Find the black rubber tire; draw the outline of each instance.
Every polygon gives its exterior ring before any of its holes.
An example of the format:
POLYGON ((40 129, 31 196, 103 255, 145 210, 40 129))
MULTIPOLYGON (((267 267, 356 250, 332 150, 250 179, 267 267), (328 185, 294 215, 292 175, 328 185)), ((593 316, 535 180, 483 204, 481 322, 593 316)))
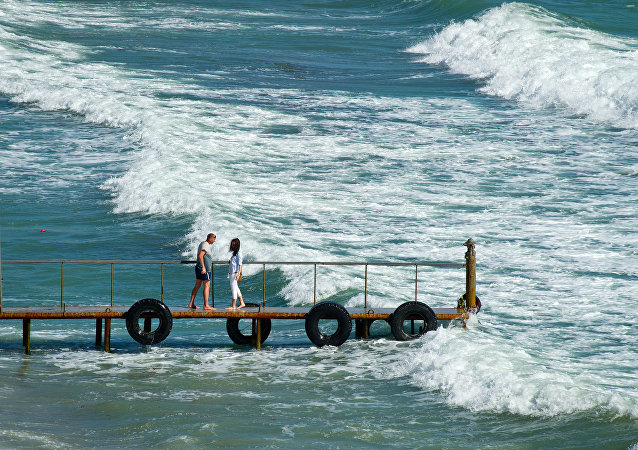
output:
MULTIPOLYGON (((261 343, 263 343, 269 336, 271 329, 271 319, 252 319, 252 325, 251 329, 252 333, 248 335, 242 333, 239 327, 240 318, 228 318, 226 326, 228 335, 234 343, 241 345, 255 345, 256 341, 256 332, 257 320, 260 320, 261 324, 261 343)), ((246 307, 258 307, 261 305, 254 303, 249 303, 245 303, 246 307)))
POLYGON ((147 298, 138 301, 131 306, 125 315, 127 331, 134 340, 143 345, 149 345, 156 344, 163 341, 169 335, 172 328, 173 319, 170 310, 163 302, 151 298, 147 298), (155 330, 145 331, 139 326, 139 320, 142 314, 147 314, 154 318, 159 319, 159 325, 155 330))
POLYGON ((393 336, 400 341, 405 341, 418 338, 429 331, 436 330, 437 326, 437 319, 433 310, 427 305, 423 303, 411 301, 403 304, 396 308, 390 319, 390 326, 393 336), (427 326, 420 327, 418 331, 414 333, 407 333, 403 325, 405 320, 423 320, 427 326))
MULTIPOLYGON (((476 312, 477 314, 480 312, 481 308, 481 302, 478 296, 475 296, 476 302, 476 312)), ((466 303, 466 296, 465 292, 462 296, 462 300, 465 305, 466 303)))
POLYGON ((343 344, 350 336, 352 329, 352 320, 346 309, 341 305, 337 303, 328 301, 319 303, 312 308, 305 317, 305 327, 308 338, 318 347, 322 347, 326 345, 339 346, 343 344), (337 329, 333 334, 329 335, 322 333, 319 329, 319 321, 323 319, 328 319, 337 320, 338 324, 337 329))

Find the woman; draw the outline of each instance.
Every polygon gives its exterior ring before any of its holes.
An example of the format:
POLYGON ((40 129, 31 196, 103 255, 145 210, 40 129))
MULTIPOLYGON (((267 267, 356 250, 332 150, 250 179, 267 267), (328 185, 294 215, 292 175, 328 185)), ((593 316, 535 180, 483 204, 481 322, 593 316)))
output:
POLYGON ((229 276, 232 299, 232 306, 225 309, 229 309, 233 310, 245 307, 244 301, 238 286, 238 278, 241 278, 242 272, 242 255, 240 251, 240 241, 237 237, 231 240, 229 251, 233 253, 229 261, 229 276), (236 303, 238 297, 240 302, 240 306, 236 308, 236 303))

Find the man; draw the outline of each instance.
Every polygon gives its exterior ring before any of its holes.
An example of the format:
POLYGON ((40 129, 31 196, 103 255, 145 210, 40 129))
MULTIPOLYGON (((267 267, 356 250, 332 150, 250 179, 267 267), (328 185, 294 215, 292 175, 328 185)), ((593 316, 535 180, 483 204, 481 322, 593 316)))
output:
POLYGON ((216 238, 215 234, 209 233, 205 241, 201 242, 198 247, 197 254, 197 261, 195 269, 196 282, 191 294, 191 298, 188 307, 192 309, 200 309, 194 304, 194 300, 201 285, 204 285, 203 295, 204 299, 204 310, 211 311, 216 309, 209 305, 209 294, 212 275, 212 256, 211 245, 215 242, 216 238))

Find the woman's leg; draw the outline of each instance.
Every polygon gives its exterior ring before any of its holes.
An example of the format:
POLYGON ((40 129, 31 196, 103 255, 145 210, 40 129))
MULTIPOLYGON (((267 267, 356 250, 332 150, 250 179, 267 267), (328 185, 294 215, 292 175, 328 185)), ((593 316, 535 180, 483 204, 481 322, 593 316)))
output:
POLYGON ((231 309, 235 309, 236 307, 236 301, 238 296, 239 290, 238 286, 237 281, 234 277, 234 275, 231 275, 230 284, 232 299, 232 304, 230 308, 231 309))
POLYGON ((245 307, 245 303, 244 303, 242 295, 238 287, 237 289, 238 294, 238 298, 240 302, 239 308, 245 307))
POLYGON ((235 280, 234 286, 235 286, 236 291, 233 296, 233 306, 235 303, 235 298, 238 298, 240 302, 239 308, 245 307, 245 303, 244 303, 242 295, 240 290, 238 286, 238 282, 235 280))

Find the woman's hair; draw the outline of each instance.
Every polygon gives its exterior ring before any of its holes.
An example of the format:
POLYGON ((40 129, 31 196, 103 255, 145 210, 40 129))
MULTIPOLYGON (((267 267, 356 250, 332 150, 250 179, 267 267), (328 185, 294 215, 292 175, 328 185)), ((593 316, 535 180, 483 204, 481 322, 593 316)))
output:
POLYGON ((233 238, 230 243, 229 251, 233 252, 233 255, 237 255, 238 252, 240 248, 240 240, 237 238, 233 238))

